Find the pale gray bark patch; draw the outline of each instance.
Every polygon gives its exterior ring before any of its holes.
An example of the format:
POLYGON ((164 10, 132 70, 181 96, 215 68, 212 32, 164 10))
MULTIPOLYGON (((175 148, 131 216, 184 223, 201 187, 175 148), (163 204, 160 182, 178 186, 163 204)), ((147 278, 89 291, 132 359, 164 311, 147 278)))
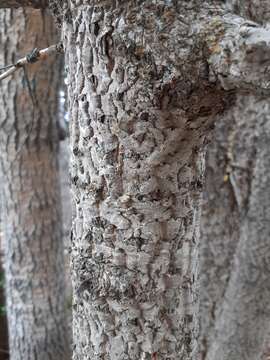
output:
MULTIPOLYGON (((34 108, 22 71, 18 71, 12 78, 5 79, 0 85, 0 119, 1 125, 0 140, 1 202, 3 218, 4 262, 6 281, 7 309, 9 330, 10 360, 48 360, 55 359, 68 360, 69 350, 66 324, 65 277, 63 255, 61 209, 58 167, 57 161, 58 141, 56 122, 59 76, 59 64, 56 59, 49 58, 45 63, 33 64, 27 69, 30 85, 37 101, 34 108)), ((4 65, 13 63, 16 58, 28 52, 35 46, 46 46, 57 41, 52 19, 40 11, 12 10, 1 10, 0 15, 1 28, 0 37, 0 63, 4 65)))

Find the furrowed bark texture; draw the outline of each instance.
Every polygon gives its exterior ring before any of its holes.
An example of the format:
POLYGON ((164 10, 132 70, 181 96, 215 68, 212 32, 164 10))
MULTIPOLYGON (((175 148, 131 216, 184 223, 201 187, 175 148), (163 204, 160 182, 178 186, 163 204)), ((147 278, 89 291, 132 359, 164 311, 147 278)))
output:
POLYGON ((16 8, 23 7, 42 8, 46 8, 48 5, 48 1, 46 0, 1 0, 0 4, 0 8, 16 8))
MULTIPOLYGON (((269 214, 263 210, 268 207, 269 198, 268 191, 261 182, 269 182, 267 168, 269 160, 268 142, 269 138, 269 109, 268 100, 251 96, 247 97, 239 94, 237 104, 217 127, 215 134, 216 143, 209 149, 207 163, 207 182, 206 195, 207 201, 204 208, 202 219, 201 258, 201 358, 211 360, 240 359, 266 359, 269 354, 269 308, 268 304, 269 288, 264 280, 269 276, 268 266, 270 250, 267 239, 269 231, 268 218, 269 214), (261 150, 264 145, 266 150, 261 150)), ((228 1, 229 5, 238 3, 234 10, 250 19, 264 23, 269 21, 269 5, 262 1, 228 1)))
POLYGON ((183 2, 177 5, 173 2, 126 1, 122 2, 107 2, 85 2, 72 2, 71 17, 64 25, 63 30, 67 55, 71 125, 72 169, 73 194, 76 212, 73 225, 72 260, 74 295, 74 360, 99 359, 127 360, 152 359, 196 359, 198 328, 198 305, 197 254, 201 191, 204 165, 202 147, 206 141, 205 135, 211 127, 216 114, 224 110, 226 94, 215 83, 209 81, 208 67, 203 54, 203 48, 196 43, 195 28, 188 26, 195 21, 199 8, 197 2, 183 2))
MULTIPOLYGON (((66 314, 65 293, 64 286, 65 282, 63 254, 59 180, 57 160, 58 139, 57 137, 56 122, 59 76, 60 70, 56 59, 49 58, 46 63, 31 64, 27 69, 28 79, 23 78, 23 69, 2 82, 0 89, 0 112, 1 130, 0 134, 1 200, 3 211, 3 223, 7 308, 9 326, 10 360, 31 360, 68 359, 68 350, 65 318, 66 314), (27 81, 32 88, 33 106, 29 92, 27 81)), ((16 59, 26 54, 34 47, 48 46, 56 41, 55 32, 52 19, 39 11, 13 10, 1 10, 0 15, 1 30, 0 35, 0 63, 4 65, 14 63, 16 59)))

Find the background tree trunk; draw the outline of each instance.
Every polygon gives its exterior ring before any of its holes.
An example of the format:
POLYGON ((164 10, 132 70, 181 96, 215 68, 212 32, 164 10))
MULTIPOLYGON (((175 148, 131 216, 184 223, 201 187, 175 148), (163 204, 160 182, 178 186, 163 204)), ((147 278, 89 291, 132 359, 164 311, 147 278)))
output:
MULTIPOLYGON (((58 109, 58 95, 60 79, 59 63, 54 59, 47 59, 46 65, 38 62, 27 69, 28 80, 23 75, 23 69, 1 83, 0 92, 0 111, 1 131, 0 135, 1 199, 3 210, 3 226, 6 282, 7 309, 9 330, 10 354, 11 360, 30 360, 69 359, 68 340, 66 325, 65 280, 63 254, 61 208, 58 167, 57 161, 58 139, 56 120, 58 109), (29 94, 29 85, 32 89, 29 94)), ((0 63, 4 65, 12 63, 35 47, 45 47, 56 42, 53 20, 40 11, 12 10, 1 10, 0 15, 0 63)))
MULTIPOLYGON (((268 303, 270 288, 268 284, 270 247, 268 241, 270 232, 269 217, 270 196, 268 188, 269 178, 268 170, 270 158, 269 145, 270 140, 269 133, 270 124, 269 109, 269 101, 257 96, 248 96, 239 94, 236 106, 219 122, 215 131, 215 140, 208 150, 207 164, 206 199, 202 217, 201 258, 201 358, 209 360, 245 359, 252 360, 264 358, 269 339, 270 309, 268 303)), ((269 20, 269 3, 262 1, 228 1, 228 5, 232 6, 234 11, 240 13, 249 19, 261 22, 269 20)))
POLYGON ((268 175, 269 147, 269 133, 270 123, 268 102, 251 97, 239 97, 237 105, 217 127, 215 134, 215 142, 209 149, 207 161, 207 176, 206 199, 202 219, 201 256, 201 324, 203 348, 203 358, 215 360, 218 352, 219 359, 258 359, 263 349, 264 340, 267 336, 270 321, 270 310, 268 305, 269 287, 266 280, 269 275, 269 265, 270 247, 268 243, 270 228, 268 222, 270 197, 266 185, 270 179, 268 175), (212 352, 211 348, 218 345, 222 347, 212 352))

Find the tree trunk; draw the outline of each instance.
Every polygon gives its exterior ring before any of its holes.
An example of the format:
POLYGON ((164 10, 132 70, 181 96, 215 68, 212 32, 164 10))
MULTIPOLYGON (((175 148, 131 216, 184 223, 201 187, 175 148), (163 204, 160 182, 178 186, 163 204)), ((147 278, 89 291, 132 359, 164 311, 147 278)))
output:
POLYGON ((66 22, 64 26, 69 72, 72 159, 71 172, 76 213, 73 226, 72 263, 74 293, 74 360, 99 359, 127 360, 152 359, 196 359, 198 328, 198 296, 197 265, 200 206, 204 165, 202 148, 216 113, 221 112, 225 106, 225 92, 208 81, 207 64, 202 58, 200 46, 197 50, 194 37, 192 44, 187 41, 189 30, 185 21, 192 23, 196 14, 190 10, 190 5, 160 5, 148 2, 133 3, 119 6, 78 7, 74 12, 73 25, 66 22))
MULTIPOLYGON (((63 28, 69 73, 69 87, 71 123, 73 193, 76 211, 73 228, 72 257, 73 283, 75 291, 74 310, 75 359, 184 359, 197 359, 198 301, 197 256, 201 193, 203 174, 203 148, 213 123, 213 118, 233 102, 235 89, 269 94, 269 79, 263 61, 267 62, 269 51, 269 30, 247 22, 239 16, 230 14, 214 1, 167 2, 133 1, 97 1, 83 2, 93 6, 83 6, 81 1, 72 2, 70 6, 60 6, 54 1, 54 10, 58 19, 65 13, 63 28)), ((257 212, 257 204, 251 203, 250 216, 257 212)), ((255 247, 254 238, 250 236, 250 248, 255 247)), ((214 359, 218 359, 219 353, 215 352, 214 359)), ((249 258, 248 250, 243 256, 249 258)))
POLYGON ((268 240, 270 229, 268 225, 269 207, 268 185, 269 148, 268 144, 270 140, 269 135, 270 123, 268 102, 251 97, 240 97, 236 106, 216 128, 216 142, 209 150, 207 165, 207 199, 202 218, 201 257, 201 272, 202 276, 201 287, 201 327, 203 347, 203 359, 213 360, 217 358, 222 359, 258 359, 263 350, 263 344, 268 335, 270 321, 270 310, 268 303, 270 289, 266 280, 270 276, 268 266, 270 251, 268 240))
MULTIPOLYGON (((270 159, 269 146, 270 136, 269 101, 257 96, 248 96, 239 94, 237 103, 218 125, 215 134, 215 141, 208 150, 206 200, 202 217, 201 260, 201 358, 209 360, 247 359, 252 360, 265 359, 265 351, 269 343, 270 317, 270 310, 268 303, 270 289, 266 280, 269 276, 269 265, 270 248, 268 241, 270 231, 269 220, 269 192, 267 186, 269 179, 268 169, 270 159)), ((248 18, 262 22, 269 20, 266 1, 227 1, 233 5, 235 10, 248 18)))
MULTIPOLYGON (((58 143, 56 116, 58 109, 58 95, 60 79, 60 68, 55 59, 49 59, 45 65, 39 62, 27 68, 27 78, 22 70, 2 82, 0 89, 0 115, 1 127, 0 140, 1 154, 0 158, 1 168, 1 200, 3 208, 3 226, 7 307, 9 334, 10 360, 47 360, 51 359, 64 360, 68 359, 68 342, 66 324, 65 284, 63 253, 60 191, 57 159, 58 143)), ((1 10, 0 15, 1 30, 0 34, 1 58, 0 63, 6 65, 12 63, 35 47, 45 47, 55 42, 56 38, 52 19, 40 11, 12 10, 1 10)))

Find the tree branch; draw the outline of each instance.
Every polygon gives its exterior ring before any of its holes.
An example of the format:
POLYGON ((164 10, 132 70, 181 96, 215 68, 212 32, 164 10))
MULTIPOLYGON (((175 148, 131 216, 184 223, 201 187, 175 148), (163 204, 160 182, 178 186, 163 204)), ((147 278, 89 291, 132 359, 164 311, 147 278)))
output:
POLYGON ((0 0, 0 8, 16 8, 23 7, 42 8, 46 8, 48 5, 48 0, 0 0))
POLYGON ((225 15, 224 17, 214 18, 207 26, 205 39, 207 44, 210 68, 222 84, 223 88, 227 90, 235 88, 266 93, 270 94, 270 26, 263 27, 253 22, 244 20, 243 18, 232 15, 225 15))
POLYGON ((55 53, 62 53, 63 49, 62 44, 57 44, 41 50, 35 49, 29 54, 23 58, 17 61, 17 63, 13 65, 2 68, 4 69, 8 68, 8 70, 3 73, 0 77, 0 81, 6 78, 11 75, 20 68, 26 65, 26 64, 33 63, 46 58, 48 56, 55 53))

